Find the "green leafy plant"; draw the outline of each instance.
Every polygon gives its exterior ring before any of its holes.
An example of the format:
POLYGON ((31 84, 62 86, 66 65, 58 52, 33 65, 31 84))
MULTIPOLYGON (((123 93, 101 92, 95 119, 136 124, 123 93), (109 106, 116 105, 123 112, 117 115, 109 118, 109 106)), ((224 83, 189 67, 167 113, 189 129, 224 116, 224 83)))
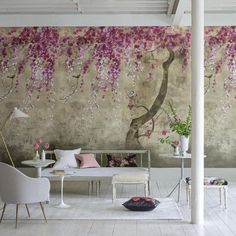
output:
POLYGON ((177 114, 176 110, 174 107, 173 103, 169 101, 168 103, 169 111, 164 110, 167 115, 168 115, 169 123, 170 128, 172 132, 175 132, 180 135, 184 135, 185 137, 189 137, 191 133, 192 117, 192 110, 190 104, 188 107, 188 111, 187 116, 185 120, 181 120, 177 114))

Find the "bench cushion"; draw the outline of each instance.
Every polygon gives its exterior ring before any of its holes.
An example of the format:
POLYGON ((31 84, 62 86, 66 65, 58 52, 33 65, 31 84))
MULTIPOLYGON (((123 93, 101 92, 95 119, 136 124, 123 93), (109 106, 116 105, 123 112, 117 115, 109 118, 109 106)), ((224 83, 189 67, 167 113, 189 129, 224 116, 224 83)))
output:
POLYGON ((143 183, 148 181, 148 174, 143 174, 139 173, 141 174, 128 173, 125 173, 121 174, 117 174, 113 175, 112 179, 112 183, 132 183, 132 182, 136 183, 138 182, 143 183))
POLYGON ((107 154, 107 167, 137 167, 136 158, 136 154, 130 155, 129 155, 125 157, 119 155, 111 154, 113 155, 107 154))
MULTIPOLYGON (((228 181, 222 178, 216 177, 204 177, 204 185, 228 185, 228 181)), ((186 183, 190 185, 191 185, 191 178, 189 177, 186 178, 186 183)))
POLYGON ((96 160, 95 155, 96 154, 78 154, 80 155, 75 155, 76 159, 80 161, 80 167, 81 169, 86 168, 91 168, 100 167, 100 166, 96 160))
POLYGON ((75 154, 79 154, 81 152, 81 148, 77 148, 79 149, 69 150, 65 150, 55 149, 54 152, 57 160, 55 164, 54 163, 54 168, 56 169, 60 169, 71 168, 78 167, 77 160, 76 162, 75 154))

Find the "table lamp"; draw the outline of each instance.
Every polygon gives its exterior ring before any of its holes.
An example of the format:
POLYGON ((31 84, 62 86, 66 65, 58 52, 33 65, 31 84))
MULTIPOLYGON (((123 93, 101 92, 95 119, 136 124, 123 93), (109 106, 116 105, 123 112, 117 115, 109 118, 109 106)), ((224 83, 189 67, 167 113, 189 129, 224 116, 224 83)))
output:
POLYGON ((2 131, 6 124, 8 120, 11 120, 17 118, 27 118, 30 116, 28 115, 17 108, 15 107, 13 111, 9 114, 5 120, 5 121, 1 127, 0 131, 0 135, 2 139, 3 143, 9 158, 13 167, 15 167, 15 165, 13 161, 10 153, 6 143, 4 137, 2 133, 2 131))

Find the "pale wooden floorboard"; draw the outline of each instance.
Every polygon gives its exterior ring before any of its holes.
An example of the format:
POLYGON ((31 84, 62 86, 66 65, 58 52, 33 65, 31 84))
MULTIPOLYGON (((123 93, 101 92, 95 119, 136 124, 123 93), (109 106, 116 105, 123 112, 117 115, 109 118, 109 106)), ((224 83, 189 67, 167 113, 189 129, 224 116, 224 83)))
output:
POLYGON ((115 236, 136 236, 137 234, 137 222, 135 221, 117 221, 119 222, 115 222, 115 224, 114 231, 112 235, 115 236))
POLYGON ((100 236, 109 235, 113 235, 114 227, 115 227, 114 222, 104 221, 94 221, 92 224, 92 226, 87 234, 89 236, 100 236))

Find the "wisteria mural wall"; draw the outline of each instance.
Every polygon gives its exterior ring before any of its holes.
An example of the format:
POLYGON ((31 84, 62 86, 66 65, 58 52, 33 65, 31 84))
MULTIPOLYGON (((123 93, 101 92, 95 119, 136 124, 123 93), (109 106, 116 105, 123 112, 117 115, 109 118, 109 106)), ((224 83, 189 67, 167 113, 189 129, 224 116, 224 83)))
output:
MULTIPOLYGON (((24 159, 31 158, 32 143, 35 138, 42 137, 51 143, 52 147, 59 147, 80 146, 84 148, 111 148, 115 149, 134 148, 150 148, 154 157, 154 166, 171 166, 177 164, 157 157, 160 152, 168 151, 168 146, 160 145, 159 140, 161 130, 165 129, 168 121, 162 109, 166 107, 166 102, 172 100, 182 113, 190 102, 190 50, 191 38, 190 29, 186 27, 94 27, 64 28, 42 27, 28 28, 0 28, 0 96, 1 122, 14 105, 20 107, 30 114, 30 120, 8 124, 11 128, 4 130, 11 150, 20 162, 22 154, 24 159)), ((235 127, 233 118, 236 113, 235 108, 236 70, 235 63, 236 41, 236 27, 208 27, 205 31, 205 45, 206 49, 205 62, 206 133, 206 150, 209 157, 207 162, 208 166, 236 165, 234 144, 236 137, 232 137, 235 127), (229 130, 222 138, 225 129, 229 130)), ((0 150, 4 158, 4 150, 1 146, 0 150)))

